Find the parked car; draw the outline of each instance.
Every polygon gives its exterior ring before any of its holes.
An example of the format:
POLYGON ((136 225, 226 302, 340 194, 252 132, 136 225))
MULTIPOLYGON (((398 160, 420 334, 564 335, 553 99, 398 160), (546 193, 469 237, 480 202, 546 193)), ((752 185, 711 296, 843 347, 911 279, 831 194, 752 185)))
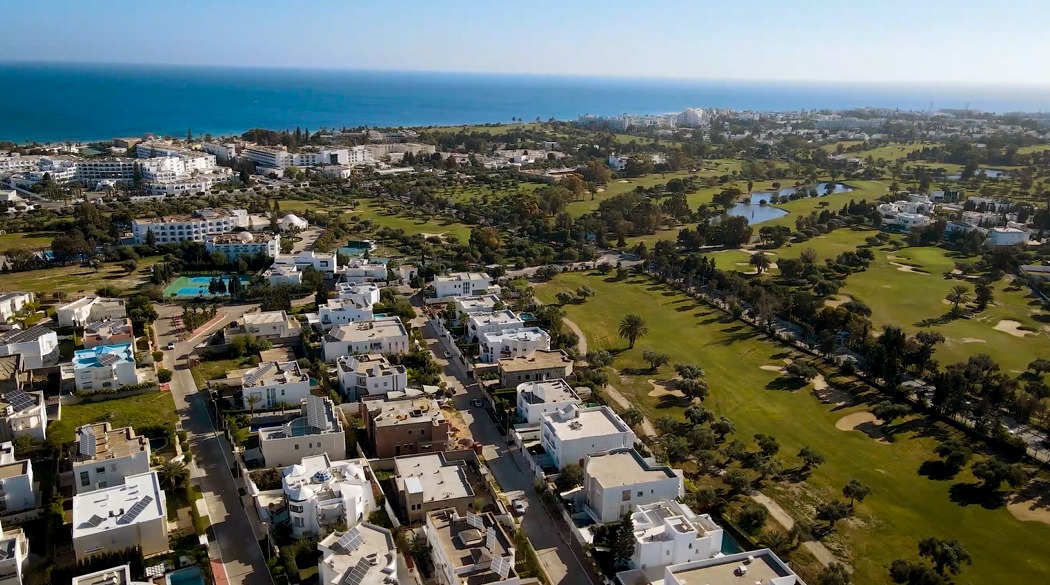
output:
POLYGON ((452 356, 451 352, 447 350, 443 352, 444 357, 447 358, 451 358, 452 356))
POLYGON ((472 399, 470 402, 471 406, 480 408, 483 407, 483 403, 482 399, 472 399))
POLYGON ((176 342, 174 341, 170 341, 167 345, 167 349, 170 350, 174 350, 176 346, 176 342))
POLYGON ((512 503, 513 510, 518 516, 524 515, 527 505, 527 501, 524 499, 517 499, 512 503))

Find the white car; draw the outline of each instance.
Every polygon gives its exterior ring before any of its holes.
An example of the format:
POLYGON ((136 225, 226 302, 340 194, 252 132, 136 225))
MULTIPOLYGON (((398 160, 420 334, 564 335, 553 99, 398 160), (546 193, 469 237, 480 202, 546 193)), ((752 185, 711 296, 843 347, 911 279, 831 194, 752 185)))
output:
POLYGON ((447 358, 451 358, 452 355, 450 351, 447 350, 443 352, 444 357, 447 358))
POLYGON ((518 516, 524 515, 527 505, 527 501, 524 499, 517 499, 512 504, 513 510, 518 516))
POLYGON ((170 341, 167 346, 167 349, 170 350, 174 350, 176 346, 176 342, 174 341, 170 341))

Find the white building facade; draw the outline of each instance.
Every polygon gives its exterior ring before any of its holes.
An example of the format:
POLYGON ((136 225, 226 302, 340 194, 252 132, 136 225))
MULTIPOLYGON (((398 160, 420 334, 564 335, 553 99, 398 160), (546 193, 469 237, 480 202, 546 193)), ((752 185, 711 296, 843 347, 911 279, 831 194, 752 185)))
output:
POLYGON ((624 421, 607 406, 583 408, 577 405, 572 405, 552 413, 540 414, 541 444, 559 470, 572 462, 583 466, 587 455, 609 451, 615 449, 633 448, 637 436, 624 421))

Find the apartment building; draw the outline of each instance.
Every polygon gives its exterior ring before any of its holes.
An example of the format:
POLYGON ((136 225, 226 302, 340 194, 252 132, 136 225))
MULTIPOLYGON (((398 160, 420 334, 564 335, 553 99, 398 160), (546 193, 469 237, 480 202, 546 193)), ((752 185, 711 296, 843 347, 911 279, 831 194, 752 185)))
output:
POLYGON ((585 407, 570 405, 558 411, 540 414, 541 443, 557 469, 561 469, 566 465, 573 463, 583 466, 588 454, 600 453, 616 449, 633 448, 637 437, 626 423, 607 406, 585 407))
POLYGON ((133 348, 131 344, 120 344, 122 345, 98 346, 75 351, 71 364, 64 365, 63 369, 68 373, 70 369, 78 391, 88 391, 132 385, 139 383, 133 348))
POLYGON ((158 244, 175 243, 186 241, 204 242, 206 236, 228 233, 237 228, 247 228, 249 223, 248 212, 243 209, 204 209, 196 211, 193 216, 183 215, 155 218, 143 218, 133 220, 132 225, 133 236, 136 243, 145 243, 149 232, 152 232, 158 244))
POLYGON ((293 265, 277 265, 275 264, 263 272, 262 275, 272 287, 283 286, 300 286, 302 283, 302 273, 299 268, 293 265))
POLYGON ((299 337, 301 326, 298 320, 290 316, 283 311, 270 311, 245 313, 241 319, 243 333, 266 339, 287 338, 299 337))
POLYGON ((460 297, 455 297, 452 302, 456 312, 457 318, 463 319, 472 315, 493 313, 500 309, 497 307, 502 307, 504 303, 494 294, 460 297))
POLYGON ((295 538, 322 534, 325 528, 337 525, 353 527, 366 520, 371 512, 377 510, 371 482, 366 474, 367 464, 366 460, 331 460, 326 453, 302 457, 300 462, 286 467, 282 472, 282 487, 288 507, 290 524, 295 538))
POLYGON ((58 324, 62 327, 83 326, 88 323, 110 319, 122 318, 127 316, 125 300, 120 298, 107 298, 94 295, 89 295, 60 306, 56 310, 58 324))
POLYGON ((711 558, 721 553, 724 530, 707 514, 696 514, 686 505, 675 500, 666 500, 637 506, 631 516, 634 529, 635 551, 631 561, 631 568, 645 569, 696 561, 711 558))
POLYGON ((22 359, 22 365, 25 370, 31 370, 57 365, 59 360, 59 346, 56 332, 42 325, 35 325, 24 330, 14 329, 0 334, 0 356, 20 354, 22 359))
POLYGON ((310 379, 295 361, 279 362, 275 360, 262 363, 246 372, 243 377, 241 396, 244 405, 252 409, 270 409, 277 408, 279 404, 297 405, 310 394, 310 379))
POLYGON ((509 329, 496 333, 483 333, 479 335, 480 355, 479 360, 486 363, 497 363, 502 359, 530 356, 537 351, 550 351, 551 338, 547 332, 537 327, 523 327, 515 329, 509 329))
POLYGON ((433 283, 436 298, 447 298, 461 296, 474 296, 486 294, 492 285, 492 280, 489 274, 473 272, 461 272, 443 276, 436 276, 433 283))
POLYGON ((132 547, 140 547, 145 557, 167 551, 169 546, 167 524, 166 497, 160 486, 157 471, 126 477, 122 485, 102 489, 74 496, 72 507, 72 541, 77 560, 82 561, 94 555, 119 552, 132 547))
POLYGON ((13 443, 9 441, 0 444, 0 514, 17 512, 38 507, 38 499, 34 484, 33 470, 31 463, 28 459, 18 460, 15 455, 13 443))
POLYGON ((341 356, 375 353, 390 354, 405 353, 408 349, 408 332, 398 317, 385 317, 372 320, 336 326, 322 338, 322 349, 326 361, 334 361, 341 356))
POLYGON ((450 444, 451 426, 436 400, 427 396, 411 395, 388 395, 382 399, 361 401, 360 412, 365 424, 366 435, 375 457, 382 458, 420 453, 444 451, 450 444))
POLYGON ((308 456, 326 454, 338 460, 346 458, 345 432, 331 400, 310 394, 301 404, 301 416, 290 421, 281 426, 259 429, 260 452, 266 465, 271 467, 291 465, 308 456))
POLYGON ((123 484, 126 477, 148 473, 151 465, 151 449, 147 437, 137 435, 132 427, 113 429, 109 422, 81 426, 77 430, 71 457, 71 466, 75 493, 81 494, 105 488, 123 484))
POLYGON ((342 585, 353 582, 357 585, 387 585, 408 582, 408 576, 400 574, 398 555, 391 532, 387 529, 364 522, 343 532, 332 532, 318 543, 320 558, 318 564, 320 585, 342 585))
POLYGON ((341 394, 351 401, 355 401, 370 397, 382 396, 392 392, 404 391, 408 384, 407 368, 402 365, 393 365, 383 354, 364 354, 351 356, 341 356, 335 361, 341 394))
POLYGON ((503 358, 498 361, 501 388, 515 387, 524 382, 549 380, 550 379, 567 378, 573 373, 573 361, 563 350, 538 350, 530 354, 511 358, 503 358))
POLYGON ((86 349, 91 349, 101 346, 112 346, 134 343, 133 325, 129 317, 120 318, 106 318, 102 320, 90 322, 84 326, 82 340, 86 349))
POLYGON ((584 465, 584 489, 588 512, 597 523, 616 522, 636 506, 677 499, 683 495, 684 484, 681 476, 669 467, 656 464, 646 460, 632 447, 586 454, 584 465))
POLYGON ((204 239, 205 250, 212 253, 217 252, 223 254, 227 259, 232 260, 242 257, 249 257, 263 255, 272 258, 280 253, 280 234, 256 233, 244 231, 240 232, 206 235, 204 239))

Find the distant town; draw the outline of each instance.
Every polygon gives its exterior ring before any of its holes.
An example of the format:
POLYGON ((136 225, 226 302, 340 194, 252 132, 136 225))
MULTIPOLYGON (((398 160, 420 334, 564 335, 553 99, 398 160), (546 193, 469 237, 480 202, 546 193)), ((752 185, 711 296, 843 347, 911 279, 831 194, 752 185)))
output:
POLYGON ((1050 533, 1050 409, 1050 115, 870 109, 778 113, 689 108, 678 114, 602 116, 460 127, 251 129, 238 136, 135 136, 80 143, 0 144, 0 191, 0 583, 97 585, 229 583, 587 585, 980 583, 1037 582, 1050 571, 1043 544, 1050 533))

